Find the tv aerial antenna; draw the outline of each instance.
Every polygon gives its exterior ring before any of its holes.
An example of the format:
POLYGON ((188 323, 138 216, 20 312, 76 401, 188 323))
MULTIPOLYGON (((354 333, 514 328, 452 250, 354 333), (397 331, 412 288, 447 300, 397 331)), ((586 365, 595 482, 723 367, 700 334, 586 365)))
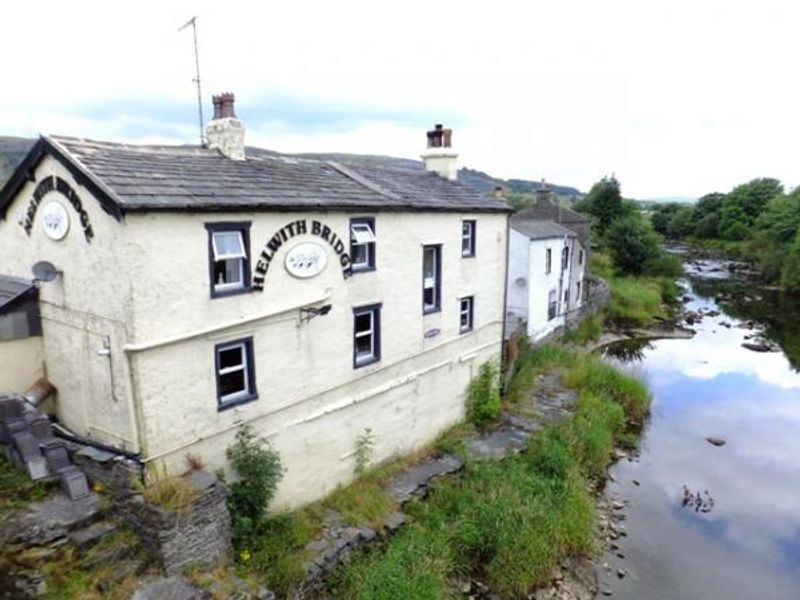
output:
POLYGON ((200 141, 201 147, 206 147, 206 143, 204 133, 204 124, 202 103, 201 82, 199 64, 199 59, 196 22, 198 16, 194 16, 183 25, 178 31, 179 33, 191 25, 193 34, 196 76, 192 80, 196 85, 197 89, 198 109, 199 119, 200 141))

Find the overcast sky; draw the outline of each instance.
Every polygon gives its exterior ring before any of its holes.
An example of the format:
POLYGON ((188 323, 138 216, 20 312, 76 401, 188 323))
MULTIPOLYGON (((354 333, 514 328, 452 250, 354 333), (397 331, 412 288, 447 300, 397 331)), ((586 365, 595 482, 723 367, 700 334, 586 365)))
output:
POLYGON ((418 157, 425 144, 424 131, 438 121, 453 128, 461 164, 504 178, 543 178, 587 190, 600 176, 615 173, 628 197, 697 196, 761 176, 778 177, 790 188, 800 183, 800 80, 798 76, 800 3, 788 1, 599 1, 477 2, 443 0, 279 2, 196 1, 66 2, 14 2, 4 6, 0 48, 4 73, 0 103, 0 134, 30 136, 43 132, 119 141, 192 143, 198 140, 192 31, 176 32, 187 19, 197 14, 205 115, 211 112, 210 94, 230 90, 237 96, 237 113, 247 127, 247 144, 283 151, 336 151, 418 157))

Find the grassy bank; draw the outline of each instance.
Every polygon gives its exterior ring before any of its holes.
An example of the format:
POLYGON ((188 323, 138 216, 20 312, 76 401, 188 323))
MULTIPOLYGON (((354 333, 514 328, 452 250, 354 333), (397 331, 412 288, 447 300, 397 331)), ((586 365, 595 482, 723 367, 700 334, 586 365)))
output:
MULTIPOLYGON (((566 556, 590 552, 593 546, 594 502, 589 490, 606 473, 614 444, 625 441, 641 424, 649 404, 649 395, 641 382, 622 374, 595 357, 556 347, 534 349, 522 344, 506 405, 513 411, 531 394, 538 374, 555 369, 562 370, 565 384, 578 392, 577 410, 574 417, 533 437, 521 454, 498 461, 468 462, 460 475, 434 483, 426 501, 414 501, 404 508, 413 521, 384 546, 361 557, 340 570, 332 585, 335 596, 366 600, 410 597, 436 599, 458 596, 453 580, 459 576, 478 577, 501 597, 516 598, 549 581, 558 562, 566 556)), ((458 446, 457 438, 449 445, 458 446)))
POLYGON ((675 281, 676 277, 620 276, 615 273, 614 266, 608 255, 601 253, 593 253, 591 263, 591 272, 605 280, 608 284, 611 298, 607 306, 596 313, 587 317, 575 328, 565 332, 565 341, 581 344, 599 339, 605 329, 614 329, 651 326, 659 319, 668 318, 677 302, 679 289, 675 281))

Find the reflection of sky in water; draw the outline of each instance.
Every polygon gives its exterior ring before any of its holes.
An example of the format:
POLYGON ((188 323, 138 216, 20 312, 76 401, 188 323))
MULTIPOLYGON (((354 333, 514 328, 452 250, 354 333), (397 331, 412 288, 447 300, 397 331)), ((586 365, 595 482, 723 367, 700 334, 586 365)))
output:
MULTIPOLYGON (((714 318, 704 317, 694 340, 662 340, 646 351, 643 370, 655 397, 652 416, 644 439, 640 462, 620 462, 614 471, 618 481, 608 489, 630 499, 633 506, 626 511, 629 536, 619 542, 627 557, 617 565, 631 570, 631 575, 620 582, 605 579, 616 597, 641 600, 682 599, 800 599, 800 391, 800 374, 792 372, 783 353, 756 353, 740 347, 747 330, 734 327, 739 322, 723 315, 714 318), (685 484, 693 491, 708 490, 716 503, 710 513, 702 514, 680 506, 685 484), (704 441, 708 435, 726 438, 727 445, 717 448, 704 441), (729 321, 734 328, 721 327, 720 321, 729 321), (631 484, 634 478, 642 483, 640 487, 631 484)), ((689 308, 716 308, 712 300, 691 302, 689 308)))

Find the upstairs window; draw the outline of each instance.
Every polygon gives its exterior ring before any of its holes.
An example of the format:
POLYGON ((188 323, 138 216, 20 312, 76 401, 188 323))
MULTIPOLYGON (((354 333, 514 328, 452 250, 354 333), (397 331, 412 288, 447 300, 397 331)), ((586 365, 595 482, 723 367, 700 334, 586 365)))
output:
POLYGON ((249 236, 250 222, 246 223, 217 223, 205 224, 209 234, 209 264, 211 295, 213 297, 228 295, 249 291, 251 286, 250 277, 249 236))
POLYGON ((215 346, 215 358, 218 406, 220 410, 252 400, 257 398, 255 379, 252 338, 248 338, 226 343, 215 346))
POLYGON ((439 311, 441 307, 441 245, 423 246, 423 314, 435 312, 439 311))
POLYGON ((552 250, 549 248, 547 248, 545 258, 545 274, 550 274, 552 269, 552 250))
POLYGON ((353 355, 354 369, 376 362, 380 360, 380 304, 354 308, 354 348, 353 355))
POLYGON ((557 309, 557 293, 554 289, 549 292, 548 305, 548 320, 552 320, 556 317, 557 309))
POLYGON ((476 226, 476 220, 466 220, 462 222, 462 257, 471 257, 475 256, 476 226))
POLYGON ((583 265, 584 259, 584 252, 581 248, 579 251, 578 258, 578 263, 579 265, 583 265))
POLYGON ((460 298, 460 323, 459 332, 463 334, 473 330, 473 325, 474 297, 470 296, 468 297, 460 298))
POLYGON ((576 283, 576 300, 577 304, 580 304, 581 300, 581 282, 579 281, 577 282, 576 283))
POLYGON ((569 261, 569 248, 565 246, 562 250, 561 265, 561 270, 563 271, 568 269, 569 261))
POLYGON ((375 229, 375 221, 371 218, 359 218, 350 220, 350 231, 351 235, 350 246, 350 255, 353 272, 375 270, 375 248, 376 244, 375 229))

